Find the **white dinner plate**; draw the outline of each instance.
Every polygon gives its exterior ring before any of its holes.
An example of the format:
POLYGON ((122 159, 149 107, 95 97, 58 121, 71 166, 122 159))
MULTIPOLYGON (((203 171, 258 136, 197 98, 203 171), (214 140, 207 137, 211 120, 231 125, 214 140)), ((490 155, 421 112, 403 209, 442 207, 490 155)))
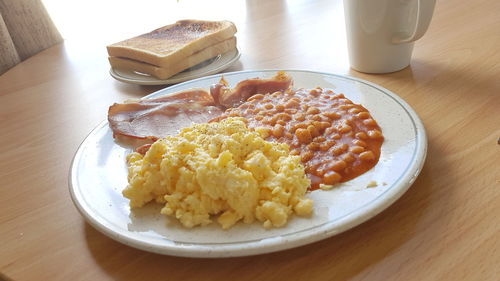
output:
MULTIPOLYGON (((385 139, 378 164, 366 173, 329 191, 316 190, 305 195, 314 200, 313 216, 307 218, 292 216, 285 227, 267 230, 257 222, 250 224, 239 223, 229 230, 222 230, 217 223, 202 227, 186 229, 173 219, 159 214, 160 206, 153 203, 131 212, 127 199, 120 194, 127 184, 126 155, 132 151, 115 143, 106 120, 93 130, 80 146, 74 157, 71 167, 69 185, 72 199, 80 212, 95 228, 112 238, 130 246, 157 253, 178 256, 201 257, 223 257, 253 255, 296 247, 330 237, 358 225, 379 213, 400 197, 412 184, 421 170, 426 155, 427 145, 425 130, 416 113, 397 95, 375 84, 355 78, 326 73, 289 70, 289 74, 293 77, 295 87, 311 88, 318 86, 332 89, 338 93, 342 93, 355 103, 361 104, 369 110, 382 129, 385 139), (377 183, 376 187, 368 187, 369 183, 377 183)), ((195 87, 207 88, 220 79, 221 75, 213 75, 163 89, 146 97, 157 97, 167 93, 195 87)), ((273 76, 277 70, 262 70, 225 73, 224 77, 231 85, 248 78, 273 76)))
POLYGON ((226 52, 183 71, 167 79, 159 79, 150 75, 129 70, 116 68, 111 68, 110 73, 112 77, 122 82, 141 85, 167 85, 174 84, 213 74, 218 73, 226 69, 239 59, 241 53, 236 49, 232 51, 226 52))

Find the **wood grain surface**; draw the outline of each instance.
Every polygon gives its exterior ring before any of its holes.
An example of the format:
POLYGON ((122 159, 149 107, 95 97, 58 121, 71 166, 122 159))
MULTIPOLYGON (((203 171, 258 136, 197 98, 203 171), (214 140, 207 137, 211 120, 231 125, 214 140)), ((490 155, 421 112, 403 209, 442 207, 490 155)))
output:
POLYGON ((297 1, 189 1, 47 1, 47 9, 66 40, 24 61, 0 76, 0 279, 25 280, 357 280, 500 280, 500 147, 497 143, 500 130, 500 0, 468 0, 438 1, 429 30, 415 45, 411 66, 395 73, 380 75, 363 74, 349 69, 341 0, 297 1), (238 258, 208 259, 181 258, 154 254, 128 247, 105 236, 86 223, 73 204, 68 191, 68 173, 73 155, 87 134, 106 117, 108 105, 130 98, 138 98, 164 87, 131 85, 116 81, 110 76, 105 45, 145 32, 182 18, 231 19, 238 27, 238 46, 242 54, 241 59, 226 71, 273 68, 314 70, 354 76, 376 83, 396 93, 410 104, 424 122, 428 137, 428 154, 422 172, 410 189, 394 204, 372 219, 350 230, 325 240, 297 248, 269 254, 238 258), (85 17, 93 21, 82 22, 85 17))

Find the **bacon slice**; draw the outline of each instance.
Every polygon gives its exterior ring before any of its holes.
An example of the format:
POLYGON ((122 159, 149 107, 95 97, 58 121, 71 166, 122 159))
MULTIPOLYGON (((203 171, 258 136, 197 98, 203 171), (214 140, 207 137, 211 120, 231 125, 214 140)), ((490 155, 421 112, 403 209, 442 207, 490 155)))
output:
POLYGON ((192 123, 202 123, 219 116, 222 114, 222 110, 216 106, 212 97, 206 90, 200 89, 190 89, 192 90, 183 91, 153 99, 149 99, 130 101, 120 104, 115 103, 108 109, 108 120, 113 133, 113 138, 126 137, 124 138, 144 139, 153 141, 166 136, 178 134, 179 129, 189 126, 192 123))
MULTIPOLYGON (((134 146, 150 143, 166 136, 177 134, 180 129, 189 126, 193 123, 202 123, 217 119, 223 112, 223 107, 228 108, 235 107, 246 101, 249 97, 258 94, 267 94, 286 90, 292 85, 292 79, 284 72, 278 72, 275 76, 269 79, 254 78, 241 81, 232 90, 222 77, 219 83, 212 86, 209 92, 203 89, 191 89, 152 99, 147 99, 128 101, 120 104, 116 103, 109 107, 108 114, 108 120, 113 133, 113 137, 119 141, 128 142, 134 146)), ((140 149, 147 150, 147 146, 140 149)))
POLYGON ((257 94, 268 94, 280 91, 284 91, 290 87, 292 83, 292 78, 283 71, 279 71, 275 76, 269 79, 254 78, 241 81, 233 89, 229 88, 227 81, 222 77, 218 83, 211 86, 210 92, 213 97, 215 102, 227 108, 237 107, 244 102, 250 97, 257 94))

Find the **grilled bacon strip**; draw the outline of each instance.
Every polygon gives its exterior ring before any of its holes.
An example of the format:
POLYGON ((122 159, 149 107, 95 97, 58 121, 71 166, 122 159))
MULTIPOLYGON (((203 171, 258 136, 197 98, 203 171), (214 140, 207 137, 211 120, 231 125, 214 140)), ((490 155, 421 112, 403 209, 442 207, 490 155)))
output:
POLYGON ((230 88, 227 82, 223 78, 208 91, 203 89, 191 89, 170 94, 161 97, 150 99, 133 100, 122 103, 116 103, 109 107, 108 114, 108 120, 115 139, 126 140, 146 140, 147 144, 165 136, 177 134, 180 129, 188 126, 192 123, 203 123, 217 118, 223 113, 224 109, 238 106, 252 96, 258 94, 267 94, 288 89, 292 83, 292 78, 283 72, 278 72, 274 77, 267 79, 254 78, 240 81, 234 88, 230 88))
POLYGON ((130 137, 130 138, 155 140, 170 135, 175 135, 182 128, 191 125, 192 122, 197 123, 202 123, 210 119, 219 116, 223 110, 216 106, 212 97, 207 91, 199 89, 192 89, 157 98, 131 101, 120 104, 116 103, 111 106, 108 111, 108 121, 115 138, 119 137, 130 137))

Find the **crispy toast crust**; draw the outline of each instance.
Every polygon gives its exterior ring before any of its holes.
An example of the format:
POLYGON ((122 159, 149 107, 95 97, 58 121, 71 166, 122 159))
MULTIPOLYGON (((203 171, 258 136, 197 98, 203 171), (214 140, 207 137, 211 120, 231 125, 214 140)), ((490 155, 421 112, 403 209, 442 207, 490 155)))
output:
POLYGON ((184 59, 189 56, 217 43, 224 41, 234 36, 236 29, 235 25, 229 21, 211 21, 189 20, 182 20, 173 24, 162 27, 148 33, 107 46, 108 53, 110 57, 122 57, 144 62, 157 66, 164 67, 172 65, 184 59))
POLYGON ((154 65, 131 59, 119 57, 109 57, 108 59, 112 67, 136 71, 148 74, 160 79, 166 79, 182 71, 218 55, 236 49, 236 36, 219 43, 212 45, 189 56, 178 62, 167 67, 161 67, 154 65))

